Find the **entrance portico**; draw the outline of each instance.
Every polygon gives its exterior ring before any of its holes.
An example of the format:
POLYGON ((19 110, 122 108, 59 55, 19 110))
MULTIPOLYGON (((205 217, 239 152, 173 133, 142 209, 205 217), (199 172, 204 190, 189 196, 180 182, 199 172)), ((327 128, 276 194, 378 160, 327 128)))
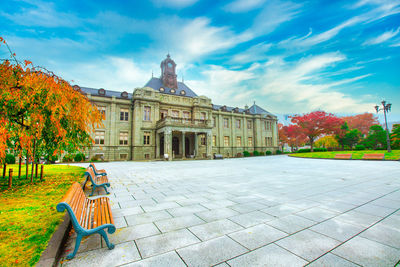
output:
POLYGON ((156 132, 156 158, 163 158, 166 153, 169 161, 175 158, 185 159, 186 158, 211 158, 212 147, 211 146, 211 128, 208 121, 195 122, 191 121, 184 123, 186 125, 176 126, 183 123, 177 122, 176 119, 172 120, 167 117, 160 121, 164 123, 158 124, 159 128, 156 132), (172 123, 168 123, 170 119, 172 123))

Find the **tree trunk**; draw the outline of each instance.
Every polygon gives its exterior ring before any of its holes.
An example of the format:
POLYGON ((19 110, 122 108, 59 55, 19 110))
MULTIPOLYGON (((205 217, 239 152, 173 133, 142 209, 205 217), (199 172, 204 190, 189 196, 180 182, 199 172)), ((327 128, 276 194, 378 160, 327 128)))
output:
POLYGON ((34 140, 33 149, 33 158, 32 163, 31 178, 31 183, 33 183, 34 168, 35 164, 35 158, 36 160, 35 154, 36 150, 35 152, 36 148, 36 139, 34 140))
POLYGON ((22 161, 22 157, 20 155, 19 158, 19 169, 18 176, 18 180, 20 180, 21 176, 22 161))
POLYGON ((311 152, 313 152, 313 147, 314 139, 310 137, 309 138, 310 140, 311 152))
POLYGON ((28 179, 28 175, 29 163, 29 156, 27 153, 26 158, 26 175, 25 179, 28 179))

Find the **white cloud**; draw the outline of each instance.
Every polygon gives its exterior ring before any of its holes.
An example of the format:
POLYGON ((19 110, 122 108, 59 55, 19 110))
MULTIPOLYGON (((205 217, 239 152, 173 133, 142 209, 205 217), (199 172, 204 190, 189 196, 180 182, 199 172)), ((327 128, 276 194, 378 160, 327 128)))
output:
POLYGON ((252 10, 256 8, 258 8, 264 4, 266 0, 237 0, 227 4, 224 8, 225 10, 229 12, 236 13, 246 12, 252 10))
POLYGON ((30 26, 30 27, 35 26, 52 28, 59 27, 78 27, 82 21, 73 14, 65 12, 57 11, 55 7, 54 3, 38 1, 31 1, 27 2, 33 6, 26 8, 21 8, 20 12, 13 13, 11 14, 3 12, 0 12, 0 15, 10 20, 19 25, 30 26))
POLYGON ((268 56, 266 52, 271 48, 272 44, 263 42, 265 43, 260 43, 255 45, 240 53, 234 55, 232 59, 231 58, 231 62, 238 63, 245 63, 265 60, 268 56))
POLYGON ((205 66, 201 73, 204 76, 199 80, 187 80, 185 83, 199 95, 204 95, 212 99, 213 103, 218 104, 243 107, 246 102, 251 99, 254 93, 253 90, 249 89, 245 83, 255 78, 255 75, 249 70, 232 70, 224 68, 225 67, 210 65, 212 66, 205 66))
POLYGON ((282 24, 286 22, 290 21, 295 18, 297 14, 301 11, 300 9, 303 5, 287 1, 286 2, 275 0, 271 0, 266 2, 263 6, 263 8, 255 18, 252 25, 245 33, 253 38, 259 36, 268 34, 272 32, 282 24))
POLYGON ((159 7, 163 7, 178 8, 178 9, 187 7, 192 5, 198 1, 199 0, 152 0, 152 1, 155 5, 159 7))
POLYGON ((366 40, 363 44, 366 45, 374 45, 383 43, 394 37, 399 33, 400 29, 400 27, 396 29, 398 30, 390 30, 385 32, 378 36, 377 37, 366 40))
POLYGON ((265 73, 259 83, 263 94, 271 100, 272 108, 277 112, 304 112, 312 110, 321 109, 331 112, 361 112, 368 111, 373 105, 364 101, 363 96, 355 98, 340 91, 333 87, 342 86, 360 80, 369 76, 370 74, 363 75, 347 79, 339 80, 333 82, 320 80, 319 72, 328 68, 345 60, 345 56, 339 53, 329 53, 316 56, 307 57, 294 64, 289 63, 280 58, 276 58, 269 63, 265 68, 265 73))

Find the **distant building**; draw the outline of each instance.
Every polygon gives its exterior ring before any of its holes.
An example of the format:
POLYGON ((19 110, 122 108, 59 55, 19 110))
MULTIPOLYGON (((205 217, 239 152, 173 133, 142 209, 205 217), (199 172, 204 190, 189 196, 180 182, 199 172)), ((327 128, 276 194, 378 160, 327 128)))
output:
POLYGON ((97 157, 112 161, 117 160, 142 160, 163 158, 166 153, 169 159, 200 158, 212 158, 213 154, 221 154, 225 157, 233 157, 243 155, 243 151, 252 152, 256 150, 260 152, 270 151, 275 152, 278 148, 277 117, 255 104, 250 107, 240 108, 212 104, 211 100, 205 96, 199 96, 182 82, 177 82, 176 63, 168 56, 161 63, 161 78, 152 77, 143 88, 136 88, 133 93, 121 92, 75 86, 75 90, 79 90, 84 94, 105 114, 104 127, 96 129, 93 138, 96 142, 87 152, 89 157, 97 157))

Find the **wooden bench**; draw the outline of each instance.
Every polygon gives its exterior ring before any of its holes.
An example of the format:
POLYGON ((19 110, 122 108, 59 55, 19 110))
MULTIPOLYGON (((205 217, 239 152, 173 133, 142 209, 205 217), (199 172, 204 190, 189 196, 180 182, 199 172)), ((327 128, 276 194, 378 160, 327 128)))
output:
POLYGON ((82 238, 82 237, 97 233, 102 236, 110 250, 114 248, 113 244, 109 242, 105 229, 107 229, 109 234, 115 233, 116 229, 111 211, 110 201, 108 197, 102 197, 94 199, 87 199, 79 183, 75 182, 68 191, 56 207, 58 212, 62 212, 66 209, 68 212, 74 228, 77 235, 74 250, 71 254, 67 255, 67 259, 72 259, 76 254, 79 248, 82 238))
POLYGON ((92 168, 95 175, 98 176, 107 176, 107 174, 105 170, 104 169, 98 170, 93 163, 89 163, 91 164, 88 166, 92 168))
POLYGON ((335 154, 335 157, 333 158, 338 159, 352 159, 352 154, 350 153, 348 154, 335 154))
POLYGON ((377 153, 373 154, 364 154, 362 158, 362 159, 367 160, 383 160, 385 155, 384 153, 377 153))
POLYGON ((86 179, 84 183, 82 188, 84 189, 87 182, 88 182, 89 178, 92 184, 92 191, 90 195, 88 196, 93 196, 93 194, 96 188, 101 187, 103 187, 106 192, 106 194, 109 194, 108 190, 107 192, 107 187, 110 187, 110 184, 108 180, 107 176, 96 176, 92 168, 88 167, 84 175, 86 176, 86 179))

